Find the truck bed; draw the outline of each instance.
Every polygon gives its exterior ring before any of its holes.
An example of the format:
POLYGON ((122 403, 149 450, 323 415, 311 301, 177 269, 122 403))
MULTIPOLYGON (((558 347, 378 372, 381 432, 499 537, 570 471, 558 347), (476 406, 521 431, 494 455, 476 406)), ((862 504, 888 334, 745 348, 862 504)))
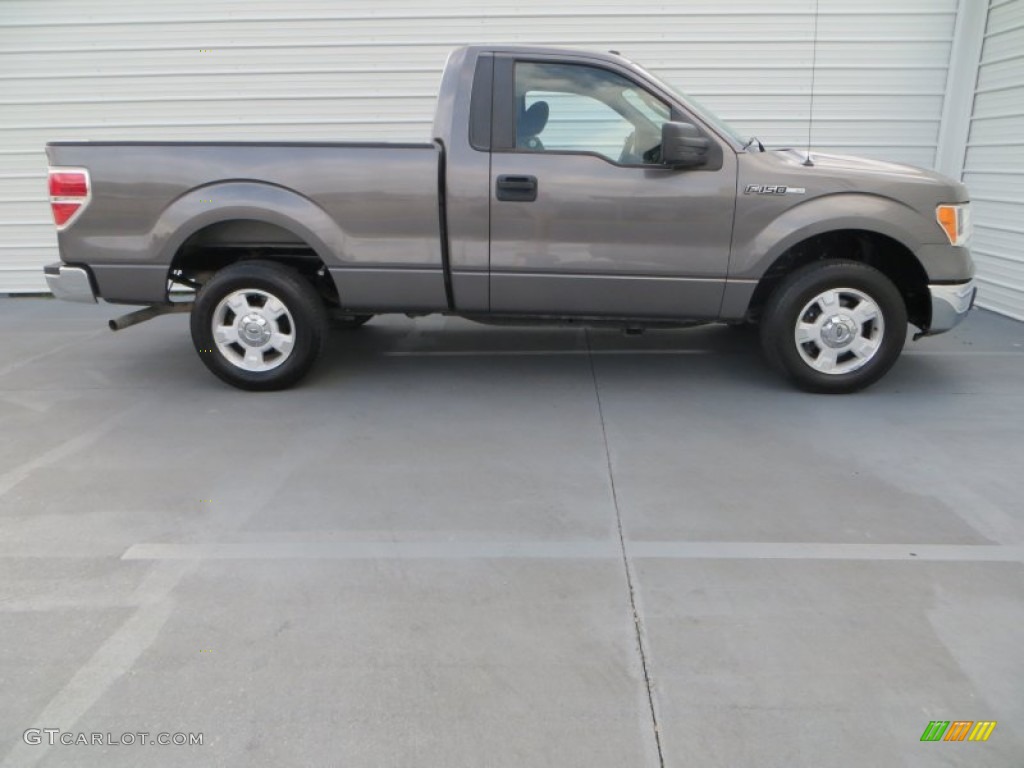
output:
POLYGON ((440 309, 446 305, 442 256, 440 190, 442 153, 437 144, 243 142, 53 142, 46 146, 51 166, 88 168, 92 198, 78 220, 59 238, 63 260, 90 264, 100 296, 112 302, 149 303, 165 298, 168 269, 184 244, 213 244, 229 238, 234 244, 281 247, 305 245, 313 248, 339 286, 344 285, 343 305, 356 309, 440 309), (230 239, 219 223, 232 218, 230 239))

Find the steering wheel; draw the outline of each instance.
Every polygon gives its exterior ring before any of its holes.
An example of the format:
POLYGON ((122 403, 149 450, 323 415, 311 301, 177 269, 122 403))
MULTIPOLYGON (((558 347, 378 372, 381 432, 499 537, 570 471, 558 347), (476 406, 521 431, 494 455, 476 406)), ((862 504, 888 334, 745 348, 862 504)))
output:
POLYGON ((619 163, 628 164, 635 164, 638 160, 635 147, 636 139, 636 132, 632 131, 626 138, 618 160, 619 163))

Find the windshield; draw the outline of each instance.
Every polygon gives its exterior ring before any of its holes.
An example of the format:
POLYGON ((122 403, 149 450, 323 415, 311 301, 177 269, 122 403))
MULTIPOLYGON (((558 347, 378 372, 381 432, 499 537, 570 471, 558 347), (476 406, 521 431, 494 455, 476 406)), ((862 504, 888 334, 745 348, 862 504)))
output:
POLYGON ((633 65, 642 71, 648 78, 667 92, 677 96, 700 117, 703 121, 741 145, 745 144, 748 137, 744 136, 728 123, 722 119, 694 98, 680 91, 642 67, 634 63, 633 65))

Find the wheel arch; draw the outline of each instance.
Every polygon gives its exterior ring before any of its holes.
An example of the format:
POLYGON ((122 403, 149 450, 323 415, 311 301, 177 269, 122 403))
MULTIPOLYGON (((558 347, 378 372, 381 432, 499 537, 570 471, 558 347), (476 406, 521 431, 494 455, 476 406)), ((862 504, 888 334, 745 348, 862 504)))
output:
POLYGON ((929 327, 931 316, 931 307, 928 290, 928 274, 909 246, 889 234, 866 228, 843 228, 828 230, 799 239, 780 250, 761 276, 747 306, 746 317, 754 322, 758 320, 766 302, 776 288, 787 275, 813 262, 831 259, 844 259, 869 265, 880 271, 894 283, 904 300, 910 322, 921 328, 929 327))
POLYGON ((169 233, 158 246, 158 261, 168 265, 167 279, 201 282, 208 274, 243 259, 257 258, 279 262, 291 266, 315 281, 336 298, 336 290, 331 279, 316 280, 316 276, 326 277, 326 268, 340 262, 345 248, 345 232, 315 203, 289 189, 264 183, 234 182, 214 184, 192 190, 169 206, 158 223, 157 230, 169 233))

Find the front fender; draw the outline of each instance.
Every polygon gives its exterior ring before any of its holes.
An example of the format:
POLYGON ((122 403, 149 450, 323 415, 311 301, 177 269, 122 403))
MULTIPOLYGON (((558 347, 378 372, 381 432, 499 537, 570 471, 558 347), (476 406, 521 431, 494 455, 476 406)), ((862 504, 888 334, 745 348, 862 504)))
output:
POLYGON ((254 182, 222 182, 195 188, 180 196, 162 212, 151 233, 150 251, 156 263, 170 265, 179 248, 191 235, 210 225, 231 220, 251 220, 276 225, 292 233, 315 251, 323 262, 329 266, 341 263, 346 252, 346 234, 326 212, 309 199, 289 189, 276 185, 254 182))
POLYGON ((927 227, 930 223, 916 210, 896 200, 871 194, 842 192, 799 202, 783 212, 764 220, 764 208, 771 201, 758 201, 760 208, 747 218, 738 210, 735 238, 730 261, 729 278, 737 280, 758 280, 777 259, 791 247, 808 238, 835 230, 864 230, 888 236, 914 252, 925 242, 936 239, 927 227))

